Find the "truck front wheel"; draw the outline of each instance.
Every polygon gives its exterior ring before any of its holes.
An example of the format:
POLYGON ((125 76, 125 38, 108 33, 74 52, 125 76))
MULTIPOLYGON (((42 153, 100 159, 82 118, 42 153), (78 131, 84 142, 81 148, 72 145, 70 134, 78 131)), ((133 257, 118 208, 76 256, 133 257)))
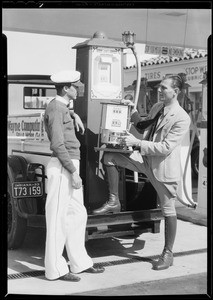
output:
POLYGON ((15 249, 19 248, 22 244, 24 240, 27 230, 27 221, 26 219, 19 216, 17 211, 15 207, 15 202, 13 197, 12 196, 12 189, 11 184, 12 183, 8 182, 7 192, 8 210, 8 225, 7 229, 8 235, 8 249, 15 249))

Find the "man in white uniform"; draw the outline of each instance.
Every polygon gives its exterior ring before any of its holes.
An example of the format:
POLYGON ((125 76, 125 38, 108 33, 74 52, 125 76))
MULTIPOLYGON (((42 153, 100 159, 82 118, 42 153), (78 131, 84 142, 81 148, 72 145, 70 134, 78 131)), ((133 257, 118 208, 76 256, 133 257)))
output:
POLYGON ((87 212, 83 202, 82 180, 79 174, 80 148, 80 143, 76 137, 73 117, 82 130, 83 125, 78 115, 74 114, 70 114, 68 107, 71 100, 76 100, 77 94, 76 87, 82 84, 80 81, 80 72, 76 71, 62 71, 52 75, 51 78, 56 87, 57 95, 48 105, 45 112, 44 119, 45 128, 50 142, 50 148, 52 152, 51 158, 47 166, 47 174, 48 180, 46 206, 46 224, 47 232, 46 237, 45 260, 45 275, 47 279, 52 280, 57 279, 71 281, 79 281, 81 278, 73 274, 82 272, 95 273, 102 273, 105 268, 93 268, 93 262, 85 248, 85 232, 87 220, 87 212), (70 272, 66 260, 63 256, 64 247, 66 247, 67 254, 70 264, 70 272))

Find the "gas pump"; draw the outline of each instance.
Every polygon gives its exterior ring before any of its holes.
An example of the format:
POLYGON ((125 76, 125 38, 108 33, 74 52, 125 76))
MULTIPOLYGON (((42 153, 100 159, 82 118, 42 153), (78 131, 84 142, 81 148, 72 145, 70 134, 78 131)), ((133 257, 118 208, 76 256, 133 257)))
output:
MULTIPOLYGON (((130 125, 129 108, 128 106, 124 105, 119 105, 108 103, 100 103, 103 105, 101 115, 100 133, 101 139, 101 143, 108 146, 108 148, 110 144, 113 147, 111 151, 115 149, 124 149, 121 145, 122 138, 126 133, 130 125)), ((99 150, 103 150, 100 148, 100 144, 98 141, 98 147, 95 149, 99 150)))
POLYGON ((205 71, 203 80, 200 82, 202 85, 202 118, 200 128, 200 142, 199 161, 199 165, 198 186, 198 211, 199 211, 204 214, 207 215, 207 71, 206 73, 205 71))
MULTIPOLYGON (((107 201, 107 187, 104 181, 100 161, 101 157, 101 153, 95 151, 100 132, 103 139, 113 140, 113 135, 112 130, 105 128, 102 132, 101 124, 105 127, 103 113, 108 113, 112 104, 115 112, 118 105, 120 106, 123 94, 123 82, 122 78, 123 58, 123 50, 125 46, 122 42, 118 42, 107 38, 103 32, 97 31, 92 38, 76 45, 73 48, 77 50, 76 69, 81 72, 81 80, 84 84, 84 95, 80 96, 76 102, 74 109, 81 117, 86 129, 84 136, 80 136, 82 158, 81 163, 81 172, 84 185, 85 198, 85 205, 89 211, 100 205, 102 201, 107 201)), ((117 129, 119 121, 114 119, 113 128, 117 129)), ((123 193, 121 188, 120 195, 123 204, 123 193)))
MULTIPOLYGON (((127 43, 115 41, 107 38, 103 32, 97 31, 92 38, 72 47, 77 50, 76 69, 81 72, 81 80, 84 84, 84 95, 80 96, 74 104, 74 109, 81 117, 86 129, 84 136, 78 136, 81 143, 81 175, 84 187, 84 201, 89 215, 87 227, 95 226, 100 227, 101 225, 108 226, 108 234, 111 229, 110 225, 127 225, 132 228, 133 224, 140 225, 150 231, 159 232, 160 219, 162 219, 161 210, 157 205, 157 201, 147 201, 146 209, 134 211, 127 209, 127 198, 126 187, 127 183, 124 169, 119 169, 119 197, 121 205, 121 213, 110 215, 91 215, 90 212, 100 206, 108 200, 108 192, 107 185, 102 167, 101 160, 104 151, 108 151, 131 152, 131 149, 123 148, 120 143, 122 137, 130 127, 130 108, 122 103, 124 93, 123 80, 123 51, 128 45, 132 47, 132 39, 135 35, 130 32, 126 32, 129 39, 127 43)), ((140 86, 140 79, 136 86, 136 95, 134 105, 137 106, 137 102, 140 86)), ((137 74, 140 76, 140 67, 137 74)), ((130 196, 134 198, 135 194, 130 196)))

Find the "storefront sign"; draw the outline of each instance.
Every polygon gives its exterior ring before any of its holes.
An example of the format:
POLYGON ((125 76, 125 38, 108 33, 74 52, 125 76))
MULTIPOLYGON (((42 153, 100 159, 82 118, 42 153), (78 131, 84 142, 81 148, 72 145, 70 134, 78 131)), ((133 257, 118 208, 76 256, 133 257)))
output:
POLYGON ((145 53, 148 54, 163 55, 177 57, 183 57, 184 55, 184 48, 174 47, 160 46, 150 45, 146 45, 145 48, 145 53))
POLYGON ((148 79, 146 80, 160 80, 162 79, 162 75, 160 71, 156 71, 158 72, 147 72, 143 75, 148 79))
POLYGON ((176 74, 181 73, 185 73, 187 82, 188 83, 193 87, 194 86, 202 86, 198 83, 203 79, 203 74, 207 69, 207 65, 201 64, 203 65, 196 64, 193 61, 193 66, 190 62, 190 66, 186 66, 181 63, 183 62, 179 62, 175 64, 177 65, 172 64, 170 65, 166 65, 166 67, 164 67, 164 65, 157 66, 159 67, 153 66, 153 70, 144 68, 142 75, 142 76, 146 77, 148 81, 158 81, 162 80, 164 75, 172 73, 176 74), (161 70, 158 69, 161 68, 161 70))
POLYGON ((197 65, 190 67, 186 67, 185 70, 187 81, 187 82, 192 81, 199 81, 203 79, 203 74, 206 70, 207 72, 207 66, 201 65, 203 66, 198 66, 197 65))

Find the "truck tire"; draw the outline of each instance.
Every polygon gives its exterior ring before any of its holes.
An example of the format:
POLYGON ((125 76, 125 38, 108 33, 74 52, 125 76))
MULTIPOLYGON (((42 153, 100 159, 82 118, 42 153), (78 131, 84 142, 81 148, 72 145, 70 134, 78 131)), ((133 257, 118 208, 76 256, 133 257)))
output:
POLYGON ((15 249, 19 248, 22 244, 24 240, 27 230, 27 221, 26 219, 19 216, 17 211, 15 207, 15 200, 12 196, 12 188, 10 180, 8 179, 7 193, 8 209, 8 225, 7 229, 8 235, 8 249, 15 249))

